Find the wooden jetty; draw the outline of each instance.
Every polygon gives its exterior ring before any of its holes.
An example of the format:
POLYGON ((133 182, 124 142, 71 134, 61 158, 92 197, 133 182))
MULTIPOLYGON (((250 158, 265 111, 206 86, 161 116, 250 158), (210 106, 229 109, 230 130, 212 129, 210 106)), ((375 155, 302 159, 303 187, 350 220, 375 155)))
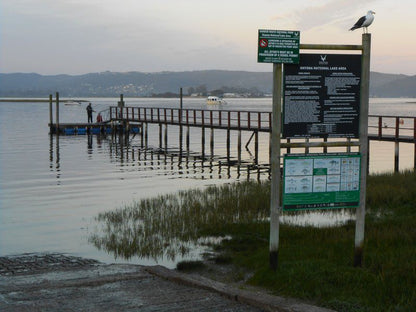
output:
MULTIPOLYGON (((230 131, 238 131, 238 138, 237 147, 241 151, 241 131, 253 131, 250 140, 254 137, 255 145, 255 153, 258 154, 258 132, 265 132, 271 133, 272 123, 272 113, 265 111, 249 111, 217 110, 168 108, 132 107, 115 107, 110 107, 110 120, 129 123, 136 122, 143 124, 143 135, 147 136, 147 124, 158 124, 160 129, 159 134, 160 146, 162 146, 162 127, 165 126, 166 133, 168 125, 186 127, 186 142, 189 142, 189 127, 196 127, 210 129, 222 129, 226 131, 227 151, 229 150, 230 140, 230 131)), ((416 117, 402 116, 389 116, 369 115, 369 140, 395 142, 395 150, 394 165, 395 171, 399 171, 399 143, 410 143, 414 145, 414 167, 416 170, 416 117)), ((324 153, 329 147, 339 147, 339 142, 332 142, 328 139, 306 139, 307 142, 306 153, 309 147, 322 147, 324 153)), ((360 145, 355 139, 344 139, 348 142, 342 145, 350 145, 347 148, 360 145)), ((291 150, 285 143, 282 143, 282 147, 291 150)), ((202 141, 204 142, 205 131, 202 131, 202 141)), ((287 138, 286 143, 291 142, 287 138)), ((301 145, 305 145, 304 141, 301 145)), ((293 141, 291 145, 293 148, 293 141)))
MULTIPOLYGON (((107 119, 100 122, 82 123, 78 122, 66 123, 59 123, 59 106, 60 102, 59 97, 59 93, 56 93, 56 98, 54 101, 52 95, 49 96, 49 119, 50 121, 48 125, 50 129, 50 134, 76 135, 95 134, 127 133, 139 133, 143 123, 130 122, 123 120, 107 119), (53 121, 53 101, 56 105, 55 112, 55 124, 53 121)), ((125 105, 122 94, 118 103, 121 108, 125 105)))
MULTIPOLYGON (((182 148, 182 137, 184 128, 186 149, 189 150, 190 138, 190 127, 202 128, 201 136, 202 152, 204 156, 205 136, 205 129, 211 130, 210 141, 211 151, 214 145, 214 129, 220 129, 226 131, 226 139, 227 157, 230 157, 231 131, 238 131, 237 142, 238 155, 240 159, 242 146, 241 135, 242 130, 252 132, 251 136, 245 147, 254 139, 254 149, 255 153, 254 162, 257 163, 258 156, 259 132, 271 133, 272 125, 272 112, 264 111, 223 110, 207 109, 160 108, 156 107, 125 107, 122 95, 117 106, 109 106, 108 118, 101 123, 59 123, 59 97, 57 93, 56 110, 56 122, 52 123, 52 102, 50 96, 50 121, 49 125, 51 134, 92 134, 129 133, 140 134, 142 140, 148 141, 148 124, 155 124, 159 125, 159 147, 167 146, 168 126, 178 126, 180 130, 180 148, 182 148)), ((369 131, 368 140, 373 141, 379 141, 394 142, 395 146, 394 167, 395 172, 399 170, 399 143, 409 143, 414 145, 414 166, 416 170, 416 117, 404 116, 387 116, 369 115, 369 131)), ((344 146, 349 152, 352 147, 359 148, 359 140, 346 138, 344 142, 334 141, 330 139, 306 139, 292 139, 283 140, 282 145, 290 154, 292 148, 296 148, 296 142, 305 149, 305 152, 309 152, 309 148, 322 148, 322 152, 327 153, 329 148, 344 146)))

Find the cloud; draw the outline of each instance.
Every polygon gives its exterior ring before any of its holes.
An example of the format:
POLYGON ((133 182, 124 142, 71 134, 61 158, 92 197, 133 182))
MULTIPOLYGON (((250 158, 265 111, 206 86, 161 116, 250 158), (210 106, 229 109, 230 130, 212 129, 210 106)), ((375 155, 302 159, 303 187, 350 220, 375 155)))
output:
POLYGON ((377 2, 377 0, 369 0, 364 3, 360 0, 331 0, 319 5, 304 6, 300 9, 294 9, 285 14, 273 16, 271 19, 287 25, 292 28, 303 31, 308 31, 314 28, 324 26, 330 24, 343 24, 349 20, 353 23, 355 22, 354 18, 358 18, 364 14, 372 3, 377 2))

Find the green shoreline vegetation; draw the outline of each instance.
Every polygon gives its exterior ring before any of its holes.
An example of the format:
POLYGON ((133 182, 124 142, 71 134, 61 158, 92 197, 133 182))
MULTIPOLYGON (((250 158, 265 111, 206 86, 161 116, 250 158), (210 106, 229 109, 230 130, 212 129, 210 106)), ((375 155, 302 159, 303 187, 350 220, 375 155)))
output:
MULTIPOLYGON (((322 227, 281 224, 280 231, 279 264, 277 271, 270 270, 268 245, 269 233, 269 182, 245 182, 209 187, 203 190, 190 190, 140 201, 116 210, 99 214, 96 219, 101 229, 90 236, 90 240, 96 247, 113 253, 117 257, 167 257, 173 259, 178 255, 186 255, 190 248, 204 237, 228 237, 219 244, 210 246, 218 253, 218 263, 230 263, 239 270, 251 273, 247 283, 264 288, 276 295, 296 298, 339 311, 414 311, 416 303, 416 174, 413 170, 396 174, 384 174, 369 176, 367 184, 367 208, 363 267, 353 267, 355 224, 355 210, 349 210, 352 219, 340 225, 322 227)), ((178 268, 193 267, 180 262, 178 268)), ((203 265, 200 260, 196 265, 197 269, 203 265)), ((309 212, 297 212, 293 214, 303 214, 309 212)))

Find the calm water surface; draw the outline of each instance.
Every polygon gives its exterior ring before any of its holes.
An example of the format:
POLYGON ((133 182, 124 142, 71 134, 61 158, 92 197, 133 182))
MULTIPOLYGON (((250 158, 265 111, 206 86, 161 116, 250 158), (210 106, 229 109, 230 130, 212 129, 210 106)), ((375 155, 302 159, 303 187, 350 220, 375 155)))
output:
MULTIPOLYGON (((206 156, 212 156, 212 160, 202 161, 200 157, 201 142, 199 129, 191 129, 191 158, 179 161, 177 156, 178 136, 178 127, 169 127, 169 155, 156 152, 159 142, 158 127, 150 127, 149 145, 147 149, 142 147, 139 137, 131 137, 126 141, 112 136, 50 136, 47 125, 49 121, 49 103, 17 103, 5 102, 0 104, 0 256, 28 252, 60 252, 97 259, 104 262, 128 262, 144 264, 160 264, 172 267, 174 263, 168 259, 146 259, 135 257, 128 259, 117 259, 111 254, 98 250, 87 239, 95 230, 94 218, 101 212, 108 211, 128 205, 133 201, 186 189, 249 179, 268 179, 268 172, 264 167, 268 162, 268 134, 260 135, 260 169, 249 170, 248 164, 253 160, 254 150, 244 150, 242 156, 244 163, 241 168, 225 166, 226 145, 224 132, 216 131, 214 152, 209 149, 209 135, 207 131, 205 152, 206 156)), ((370 99, 370 114, 416 116, 416 104, 410 103, 415 99, 370 99)), ((374 172, 391 171, 393 167, 394 147, 389 143, 371 143, 370 170, 374 172)), ((228 105, 222 109, 271 111, 271 98, 261 99, 228 99, 228 105)), ((60 122, 86 121, 85 104, 74 106, 60 104, 60 122)), ((178 108, 178 99, 125 99, 127 106, 170 107, 178 108)), ((401 169, 411 168, 413 164, 413 145, 401 143, 400 152, 401 169)), ((95 112, 101 111, 117 103, 118 99, 91 98, 95 112)), ((184 108, 206 108, 204 99, 185 99, 184 108)), ((243 133, 242 144, 248 141, 251 133, 243 133)), ((237 158, 236 147, 230 153, 233 159, 237 158)), ((198 257, 196 251, 185 258, 198 257)), ((237 141, 236 136, 231 136, 232 143, 237 141)))

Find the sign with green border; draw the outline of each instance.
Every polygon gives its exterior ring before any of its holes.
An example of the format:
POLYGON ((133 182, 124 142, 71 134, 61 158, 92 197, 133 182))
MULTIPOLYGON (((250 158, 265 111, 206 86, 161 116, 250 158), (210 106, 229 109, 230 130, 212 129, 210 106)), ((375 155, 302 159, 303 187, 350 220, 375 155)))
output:
POLYGON ((359 207, 360 189, 360 181, 361 155, 358 153, 328 153, 322 154, 319 153, 315 154, 286 154, 284 157, 283 172, 283 210, 287 211, 294 210, 325 209, 355 207, 359 207))
POLYGON ((299 31, 273 30, 266 30, 262 29, 258 31, 258 63, 274 63, 299 64, 299 55, 300 33, 299 31))

